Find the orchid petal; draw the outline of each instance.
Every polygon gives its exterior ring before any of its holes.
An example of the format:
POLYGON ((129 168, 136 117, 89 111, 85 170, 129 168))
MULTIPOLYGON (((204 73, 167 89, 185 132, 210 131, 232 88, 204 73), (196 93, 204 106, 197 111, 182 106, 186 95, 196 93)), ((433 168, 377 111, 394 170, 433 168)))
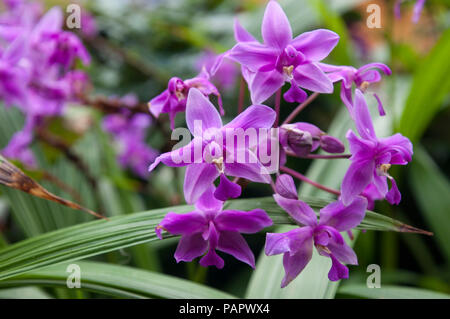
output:
POLYGON ((270 256, 275 255, 283 253, 288 253, 291 255, 295 255, 305 241, 309 241, 311 248, 313 244, 312 240, 313 238, 313 228, 309 227, 303 227, 297 228, 284 233, 266 233, 265 255, 270 256))
POLYGON ((255 268, 255 258, 253 253, 242 235, 237 232, 229 231, 221 231, 218 244, 217 249, 231 255, 237 259, 249 265, 253 268, 255 268))
POLYGON ((297 66, 294 71, 294 78, 296 83, 301 87, 309 90, 314 92, 323 93, 333 93, 333 84, 326 74, 316 65, 312 63, 307 63, 297 66))
POLYGON ((187 203, 191 204, 195 203, 206 190, 212 185, 214 181, 219 175, 218 171, 214 164, 202 163, 198 164, 192 164, 187 166, 185 175, 184 188, 184 192, 185 198, 187 203))
POLYGON ((180 214, 169 212, 160 223, 159 226, 167 230, 170 234, 175 235, 189 235, 195 233, 203 232, 207 224, 207 222, 203 214, 197 211, 193 211, 188 213, 180 214))
MULTIPOLYGON (((208 234, 207 232, 207 238, 209 245, 208 251, 206 255, 202 258, 200 260, 199 264, 204 267, 213 265, 220 269, 224 267, 224 262, 222 258, 218 255, 217 254, 215 250, 217 247, 219 239, 220 234, 219 233, 216 229, 213 222, 210 222, 208 234)), ((205 238, 205 235, 202 237, 205 238)))
POLYGON ((355 100, 354 104, 353 113, 357 130, 361 137, 365 139, 376 139, 376 136, 372 121, 367 105, 365 98, 362 92, 358 88, 355 91, 355 100))
POLYGON ((241 186, 231 181, 223 174, 221 174, 220 177, 220 182, 217 188, 214 193, 215 198, 219 199, 217 200, 225 201, 231 198, 238 198, 241 194, 242 191, 241 186))
POLYGON ((285 81, 282 74, 276 70, 272 71, 266 72, 258 72, 253 75, 252 80, 249 86, 250 89, 251 99, 254 104, 262 103, 274 94, 278 89, 282 87, 285 81))
POLYGON ((386 196, 386 200, 391 204, 393 204, 397 205, 400 203, 401 199, 401 194, 394 179, 392 179, 394 178, 390 179, 392 186, 391 184, 391 189, 387 192, 386 196))
POLYGON ((262 23, 261 31, 265 44, 276 48, 282 51, 292 39, 292 32, 290 24, 288 19, 280 5, 275 1, 270 1, 267 5, 265 11, 262 23))
POLYGON ((349 230, 359 225, 365 216, 365 212, 367 207, 367 201, 365 198, 358 196, 348 206, 344 206, 341 201, 337 201, 333 202, 320 210, 320 218, 319 225, 325 225, 330 226, 341 232, 349 230))
POLYGON ((300 225, 315 226, 317 225, 317 217, 315 213, 309 205, 304 202, 300 200, 295 199, 291 199, 283 197, 278 194, 273 195, 273 196, 278 205, 282 208, 300 225))
POLYGON ((261 128, 266 129, 271 128, 276 118, 276 114, 274 110, 268 106, 262 105, 252 105, 246 109, 230 122, 223 127, 225 129, 230 128, 246 130, 249 128, 253 128, 257 130, 261 128))
POLYGON ((245 212, 244 211, 228 210, 223 211, 215 218, 215 222, 217 227, 220 231, 233 231, 241 233, 254 233, 258 232, 267 227, 271 226, 273 223, 272 221, 265 211, 261 209, 256 209, 251 211, 245 212))
POLYGON ((295 81, 291 81, 291 85, 288 91, 285 92, 283 96, 284 100, 291 103, 297 102, 295 103, 300 103, 304 102, 307 98, 307 94, 305 91, 298 87, 297 83, 295 81))
POLYGON ((297 277, 310 261, 312 257, 312 252, 313 248, 312 243, 312 238, 309 238, 303 242, 299 248, 296 254, 292 255, 287 253, 284 254, 283 259, 283 264, 285 271, 285 275, 283 279, 282 278, 281 288, 286 287, 291 281, 297 277))
POLYGON ((158 164, 162 162, 164 164, 171 167, 181 167, 189 165, 193 163, 202 163, 202 142, 200 138, 194 138, 190 143, 184 146, 169 152, 164 153, 157 157, 151 165, 150 164, 149 170, 150 172, 154 170, 158 164))
POLYGON ((189 235, 182 236, 179 242, 176 250, 174 256, 178 264, 181 261, 189 262, 198 257, 204 254, 208 246, 206 241, 202 237, 201 233, 189 235))
POLYGON ((339 35, 329 30, 323 29, 320 29, 309 32, 306 32, 301 34, 294 39, 290 44, 303 53, 309 61, 317 62, 322 60, 327 57, 337 44, 339 40, 339 35))
POLYGON ((257 42, 257 40, 241 25, 238 19, 235 19, 234 22, 234 32, 235 40, 238 42, 257 42))
POLYGON ((362 161, 353 162, 348 169, 343 179, 341 190, 341 198, 344 205, 349 205, 353 200, 356 196, 363 192, 366 186, 371 182, 373 178, 373 174, 375 167, 375 163, 372 159, 367 161, 362 161))
POLYGON ((330 257, 332 260, 332 266, 328 274, 328 277, 330 281, 337 281, 341 279, 345 279, 348 278, 349 271, 347 267, 340 263, 337 259, 337 258, 332 255, 330 257))
POLYGON ((233 150, 233 154, 229 153, 226 160, 224 164, 225 168, 225 175, 231 176, 245 178, 251 181, 265 183, 270 183, 271 179, 270 175, 266 167, 261 164, 256 156, 252 151, 247 148, 238 148, 235 150, 233 150))
POLYGON ((285 174, 281 174, 277 179, 276 181, 275 188, 277 193, 281 196, 285 198, 297 200, 298 199, 297 190, 293 178, 289 175, 285 174))
POLYGON ((274 70, 277 57, 277 52, 272 48, 263 45, 257 42, 239 42, 232 48, 229 54, 229 58, 233 59, 240 64, 255 72, 268 65, 273 65, 274 70))
POLYGON ((186 119, 187 125, 192 134, 196 136, 210 128, 222 128, 222 121, 220 115, 216 109, 210 101, 199 90, 195 88, 191 88, 187 99, 186 114, 186 119), (201 133, 195 126, 201 124, 201 133))

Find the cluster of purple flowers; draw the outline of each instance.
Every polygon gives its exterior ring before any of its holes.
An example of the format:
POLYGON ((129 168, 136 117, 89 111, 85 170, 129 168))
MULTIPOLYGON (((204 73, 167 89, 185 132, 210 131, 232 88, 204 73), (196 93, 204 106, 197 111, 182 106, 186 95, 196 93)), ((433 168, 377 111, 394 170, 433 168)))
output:
POLYGON ((118 99, 122 104, 129 107, 127 109, 123 108, 120 113, 112 114, 108 115, 103 118, 103 129, 111 134, 117 143, 118 149, 118 161, 121 166, 130 168, 134 173, 143 178, 148 177, 148 163, 153 162, 158 154, 158 152, 147 145, 146 140, 147 132, 152 123, 151 117, 143 113, 132 113, 130 110, 138 104, 137 96, 130 94, 118 99))
MULTIPOLYGON (((240 233, 256 233, 273 224, 268 216, 261 208, 249 212, 222 210, 223 203, 228 199, 240 197, 242 189, 235 181, 242 178, 255 182, 272 184, 276 203, 289 214, 300 227, 283 234, 267 233, 265 251, 268 256, 282 254, 285 271, 282 287, 288 285, 305 267, 311 258, 314 245, 320 255, 331 258, 332 265, 328 277, 333 281, 348 277, 348 269, 344 264, 357 264, 357 257, 341 234, 358 226, 364 217, 367 208, 373 207, 374 200, 385 199, 392 204, 399 204, 401 196, 395 181, 387 172, 392 165, 405 165, 412 159, 412 143, 399 133, 383 139, 376 136, 364 93, 370 84, 382 80, 379 70, 388 75, 392 72, 385 64, 375 63, 356 68, 349 66, 333 66, 322 62, 339 42, 339 35, 329 30, 316 30, 293 37, 290 24, 280 5, 275 1, 270 1, 266 7, 261 31, 264 42, 260 43, 236 21, 235 26, 236 45, 208 67, 209 73, 187 81, 172 77, 167 90, 150 102, 150 110, 157 116, 162 112, 171 114, 171 120, 177 112, 186 111, 186 123, 194 139, 186 145, 157 157, 150 167, 150 172, 160 163, 174 167, 186 166, 184 193, 187 202, 195 205, 195 211, 185 214, 168 213, 155 230, 161 239, 163 230, 182 237, 175 254, 176 261, 190 261, 201 256, 200 265, 205 266, 214 265, 219 268, 225 266, 222 258, 217 255, 216 249, 229 254, 254 267, 254 257, 240 233), (238 146, 223 137, 226 131, 249 130, 268 130, 277 127, 279 133, 276 137, 278 149, 280 163, 284 164, 286 154, 306 158, 319 148, 329 153, 343 154, 346 146, 338 139, 328 135, 316 126, 306 122, 286 123, 278 127, 278 111, 261 104, 282 88, 287 81, 290 86, 284 95, 285 101, 303 103, 308 97, 307 91, 318 93, 333 93, 334 83, 341 82, 341 98, 355 124, 358 136, 350 129, 346 136, 349 143, 351 165, 344 177, 338 199, 319 211, 319 219, 312 208, 299 199, 292 177, 271 169, 261 160, 261 153, 273 136, 260 139, 255 144, 248 140, 244 146, 238 146), (243 78, 247 82, 253 104, 225 126, 222 122, 221 115, 207 97, 212 94, 220 96, 209 79, 227 58, 240 64, 243 78), (244 155, 245 161, 236 161, 239 151, 244 155), (278 175, 274 185, 270 173, 278 175), (210 138, 217 135, 222 136, 220 140, 210 138)), ((380 100, 376 95, 380 115, 386 115, 380 100)))
POLYGON ((28 148, 33 139, 33 129, 41 123, 45 117, 56 116, 61 114, 67 102, 77 100, 77 96, 85 89, 88 83, 88 77, 83 71, 74 69, 74 63, 78 58, 85 65, 90 63, 90 56, 79 38, 74 33, 63 30, 64 17, 62 10, 58 7, 54 7, 42 16, 42 9, 39 3, 19 0, 3 0, 5 11, 0 13, 0 97, 4 102, 6 107, 14 106, 20 109, 25 115, 25 124, 23 129, 15 134, 10 142, 2 152, 6 157, 18 159, 31 166, 35 166, 35 160, 33 154, 28 148))

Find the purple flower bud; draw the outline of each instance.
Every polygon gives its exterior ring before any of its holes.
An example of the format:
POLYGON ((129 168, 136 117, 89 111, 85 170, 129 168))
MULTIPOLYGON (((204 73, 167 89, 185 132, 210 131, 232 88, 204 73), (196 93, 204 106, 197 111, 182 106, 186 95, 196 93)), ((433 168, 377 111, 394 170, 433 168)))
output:
POLYGON ((283 174, 278 177, 275 185, 275 189, 277 193, 283 197, 291 199, 297 199, 298 197, 295 185, 293 179, 289 175, 283 174))
POLYGON ((310 133, 308 132, 300 131, 294 130, 296 131, 288 131, 287 135, 287 141, 288 145, 297 156, 303 157, 307 155, 311 152, 312 149, 313 139, 310 133))
POLYGON ((332 136, 327 135, 323 135, 320 139, 320 145, 323 150, 329 153, 341 153, 345 151, 345 147, 343 143, 338 139, 332 136))

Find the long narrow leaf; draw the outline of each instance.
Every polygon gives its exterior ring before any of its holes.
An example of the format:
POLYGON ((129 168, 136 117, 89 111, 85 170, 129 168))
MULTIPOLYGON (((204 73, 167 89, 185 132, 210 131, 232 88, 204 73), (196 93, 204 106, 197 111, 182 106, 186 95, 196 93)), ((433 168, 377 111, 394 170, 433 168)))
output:
POLYGON ((436 234, 434 237, 449 262, 450 262, 450 233, 447 226, 450 224, 450 216, 449 212, 450 202, 450 184, 434 162, 429 156, 423 148, 416 147, 414 160, 411 164, 411 186, 422 213, 428 224, 436 234))
POLYGON ((384 285, 380 288, 369 288, 364 285, 350 284, 348 285, 344 285, 339 289, 339 293, 353 296, 374 299, 442 299, 449 299, 450 295, 445 294, 418 288, 396 286, 392 286, 384 285))
MULTIPOLYGON (((146 271, 131 267, 95 262, 79 261, 76 263, 80 268, 80 279, 81 289, 85 289, 91 291, 116 297, 129 298, 179 298, 196 299, 200 298, 217 299, 226 299, 234 297, 221 291, 186 280, 156 272, 146 271)), ((66 271, 68 264, 60 264, 31 272, 6 280, 0 282, 0 288, 7 287, 16 287, 32 285, 48 287, 67 287, 67 279, 69 275, 66 271)))
MULTIPOLYGON (((113 217, 110 221, 98 220, 69 227, 37 236, 6 247, 0 251, 0 280, 47 266, 68 261, 77 260, 144 243, 157 240, 154 229, 168 211, 183 213, 193 210, 192 206, 185 205, 154 210, 122 216, 113 217)), ((279 225, 293 223, 284 211, 270 198, 265 198, 234 200, 227 202, 226 209, 250 210, 256 208, 265 209, 275 223, 279 225)), ((419 231, 392 219, 370 212, 365 219, 361 227, 365 229, 371 229, 393 231, 419 231)), ((317 210, 326 205, 328 201, 304 198, 313 208, 317 210)))
POLYGON ((403 134, 409 137, 413 142, 418 140, 423 133, 435 114, 438 112, 444 99, 450 93, 450 79, 448 75, 450 72, 450 61, 448 58, 450 50, 450 30, 446 30, 430 53, 415 72, 412 87, 400 120, 398 129, 403 134))

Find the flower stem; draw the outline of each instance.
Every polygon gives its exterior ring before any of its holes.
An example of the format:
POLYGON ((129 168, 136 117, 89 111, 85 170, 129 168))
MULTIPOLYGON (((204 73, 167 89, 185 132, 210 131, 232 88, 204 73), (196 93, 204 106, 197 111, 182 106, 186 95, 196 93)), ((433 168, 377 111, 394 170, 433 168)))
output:
MULTIPOLYGON (((351 157, 351 154, 336 154, 332 155, 324 154, 309 154, 305 156, 300 157, 302 158, 311 159, 347 159, 351 157)), ((299 156, 292 152, 288 151, 286 151, 286 153, 288 156, 295 157, 299 157, 299 156)))
POLYGON ((274 124, 274 128, 278 127, 280 114, 281 96, 282 90, 281 88, 277 90, 275 98, 275 103, 276 119, 274 124))
POLYGON ((239 92, 238 107, 238 114, 242 113, 244 105, 245 97, 245 81, 243 77, 241 75, 240 82, 239 92))
POLYGON ((327 187, 311 180, 305 176, 287 167, 283 166, 279 168, 281 172, 282 171, 300 180, 310 184, 317 188, 333 194, 339 196, 340 196, 340 191, 333 189, 327 187))
POLYGON ((307 106, 315 99, 316 99, 319 94, 318 92, 314 93, 310 96, 302 103, 298 105, 296 109, 287 117, 283 123, 284 124, 288 124, 307 106))

